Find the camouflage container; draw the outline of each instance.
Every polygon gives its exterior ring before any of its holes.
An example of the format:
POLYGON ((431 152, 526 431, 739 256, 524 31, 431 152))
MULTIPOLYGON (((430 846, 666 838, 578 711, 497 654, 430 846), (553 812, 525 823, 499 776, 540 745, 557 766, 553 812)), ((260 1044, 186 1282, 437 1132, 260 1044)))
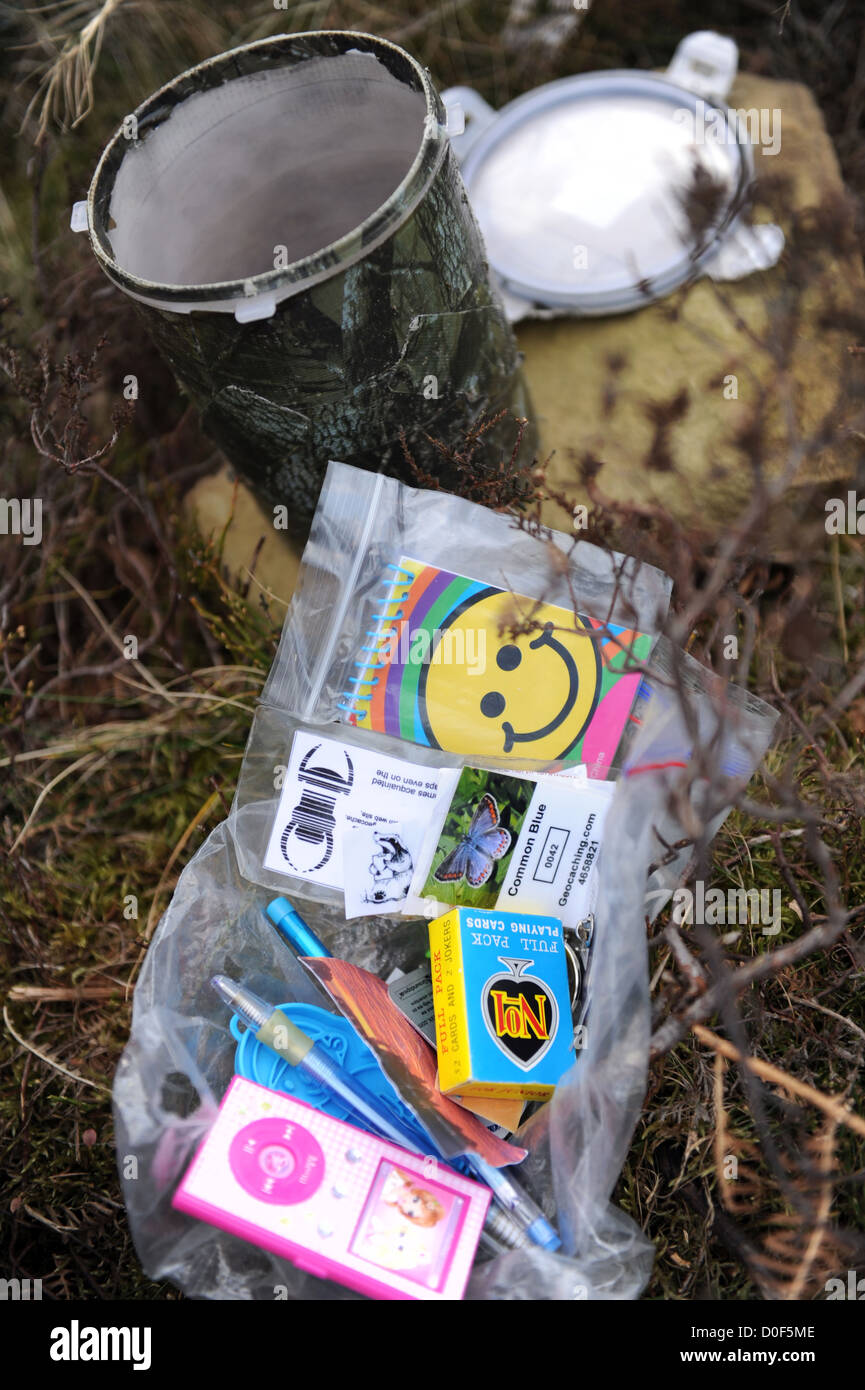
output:
MULTIPOLYGON (((204 426, 239 472, 268 503, 286 503, 300 526, 309 520, 330 457, 406 476, 399 430, 405 429, 414 458, 452 488, 455 484, 426 435, 455 445, 478 418, 506 408, 514 415, 529 415, 516 345, 498 296, 490 287, 485 253, 446 133, 446 114, 429 76, 405 51, 379 38, 350 32, 315 32, 259 41, 214 58, 188 71, 149 98, 126 121, 103 153, 79 219, 107 276, 135 301, 150 333, 200 411, 204 426)), ((482 470, 511 454, 516 430, 508 418, 488 434, 476 458, 482 470)), ((528 465, 536 442, 526 435, 519 464, 528 465)))

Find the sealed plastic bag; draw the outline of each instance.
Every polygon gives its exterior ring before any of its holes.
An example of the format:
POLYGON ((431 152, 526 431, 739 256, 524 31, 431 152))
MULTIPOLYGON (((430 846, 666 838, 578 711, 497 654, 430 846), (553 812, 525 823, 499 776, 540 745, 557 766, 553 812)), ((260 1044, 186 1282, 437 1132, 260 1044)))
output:
MULTIPOLYGON (((358 636, 363 604, 395 549, 409 551, 422 541, 431 563, 461 565, 493 584, 515 581, 521 592, 564 600, 572 576, 549 571, 549 546, 512 528, 506 519, 443 497, 433 526, 424 494, 373 478, 377 498, 350 498, 348 472, 332 466, 328 480, 341 502, 322 501, 335 530, 315 529, 302 586, 256 716, 229 821, 217 827, 186 868, 151 944, 135 994, 131 1038, 116 1074, 114 1096, 119 1164, 135 1246, 150 1277, 171 1279, 191 1296, 213 1298, 352 1298, 356 1294, 305 1274, 280 1258, 171 1209, 172 1195, 230 1080, 236 1045, 224 1008, 208 985, 213 974, 233 976, 273 1003, 290 998, 332 1009, 263 914, 278 882, 263 866, 293 732, 301 725, 326 737, 348 731, 343 725, 311 722, 334 714, 342 676, 358 636), (470 554, 456 519, 466 508, 483 518, 470 554)), ((695 822, 710 836, 725 815, 724 796, 747 780, 769 743, 775 716, 760 702, 723 684, 662 641, 655 644, 642 697, 643 720, 624 750, 598 858, 594 937, 588 977, 588 1017, 573 1062, 550 1100, 519 1130, 515 1140, 529 1151, 518 1180, 560 1230, 562 1249, 554 1254, 534 1247, 478 1256, 465 1297, 505 1299, 636 1298, 648 1279, 653 1251, 635 1223, 610 1201, 638 1117, 646 1085, 650 1020, 645 925, 681 869, 662 849, 694 836, 695 822)), ((302 906, 310 926, 334 954, 387 978, 396 967, 410 971, 422 962, 427 944, 426 922, 377 915, 349 923, 338 900, 310 892, 302 906)), ((669 597, 669 581, 644 567, 618 566, 592 547, 578 546, 580 602, 589 614, 597 601, 603 623, 614 613, 648 630, 669 597)), ((443 761, 440 749, 358 729, 351 736, 382 753, 434 768, 443 761)))

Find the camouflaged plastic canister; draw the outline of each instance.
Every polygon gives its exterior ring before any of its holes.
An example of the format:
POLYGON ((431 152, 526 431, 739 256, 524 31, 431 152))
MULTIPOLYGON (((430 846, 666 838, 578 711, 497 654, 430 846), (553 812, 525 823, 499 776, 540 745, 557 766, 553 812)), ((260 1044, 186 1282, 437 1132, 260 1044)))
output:
MULTIPOLYGON (((513 337, 498 297, 490 286, 483 246, 445 130, 445 111, 426 71, 396 45, 357 33, 319 32, 260 41, 213 58, 178 77, 143 103, 106 147, 88 194, 88 219, 93 250, 111 280, 134 299, 151 335, 200 411, 204 427, 254 489, 269 503, 285 503, 300 526, 312 515, 329 458, 407 476, 399 432, 405 429, 413 457, 447 487, 457 486, 427 435, 455 447, 475 421, 505 408, 518 417, 530 414, 513 337), (370 53, 385 68, 384 83, 402 83, 418 96, 418 141, 407 172, 391 194, 346 235, 283 266, 245 277, 200 283, 164 283, 136 272, 118 251, 118 177, 125 161, 138 161, 156 129, 175 121, 168 138, 182 152, 184 102, 246 78, 260 84, 247 101, 260 101, 263 79, 310 62, 309 74, 320 73, 322 58, 370 64, 370 53), (268 307, 268 299, 277 301, 271 316, 238 322, 268 307)), ((484 437, 475 459, 481 471, 510 456, 516 435, 513 420, 507 417, 484 437)), ((535 438, 524 438, 520 466, 530 463, 535 438)), ((297 138, 290 125, 273 131, 274 142, 297 138)), ((233 218, 227 212, 221 236, 232 238, 233 218)), ((146 214, 146 197, 140 197, 131 218, 146 214)), ((183 217, 182 188, 174 217, 183 217)), ((128 198, 122 220, 131 217, 128 198)))

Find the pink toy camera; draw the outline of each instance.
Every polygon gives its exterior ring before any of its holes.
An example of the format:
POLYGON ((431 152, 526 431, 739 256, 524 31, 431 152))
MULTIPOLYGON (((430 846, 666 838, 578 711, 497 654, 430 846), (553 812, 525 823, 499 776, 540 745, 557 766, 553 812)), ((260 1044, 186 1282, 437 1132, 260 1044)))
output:
POLYGON ((299 1268, 381 1299, 461 1299, 491 1197, 490 1191, 428 1158, 423 1158, 333 1118, 285 1094, 275 1092, 236 1076, 225 1096, 216 1119, 173 1198, 173 1206, 290 1260, 299 1268))

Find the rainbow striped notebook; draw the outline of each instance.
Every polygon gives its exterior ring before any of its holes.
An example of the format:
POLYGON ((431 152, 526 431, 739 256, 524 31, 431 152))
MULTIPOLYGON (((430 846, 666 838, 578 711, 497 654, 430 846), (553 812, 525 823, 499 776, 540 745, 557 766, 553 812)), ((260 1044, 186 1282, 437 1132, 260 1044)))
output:
POLYGON ((388 593, 354 665, 358 671, 341 705, 351 723, 421 744, 480 759, 510 757, 516 762, 585 762, 592 777, 606 776, 632 713, 642 675, 632 667, 647 660, 655 639, 646 634, 493 587, 404 556, 383 581, 388 593))

